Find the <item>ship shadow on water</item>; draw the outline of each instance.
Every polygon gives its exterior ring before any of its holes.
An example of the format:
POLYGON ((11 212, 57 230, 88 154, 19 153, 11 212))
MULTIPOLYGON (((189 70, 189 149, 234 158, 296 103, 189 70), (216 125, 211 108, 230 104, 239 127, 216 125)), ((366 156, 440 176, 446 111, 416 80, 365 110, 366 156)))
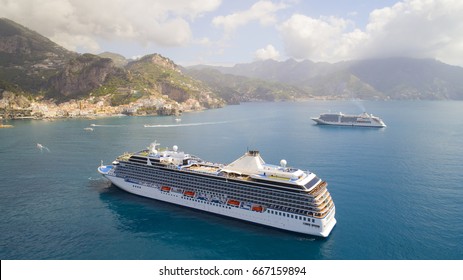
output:
MULTIPOLYGON (((90 181, 91 186, 99 192, 100 199, 112 213, 117 225, 117 230, 127 232, 135 238, 143 237, 147 242, 164 247, 175 247, 178 254, 174 256, 169 253, 156 255, 155 259, 320 259, 320 248, 330 238, 325 238, 290 232, 198 210, 138 196, 124 191, 104 180, 90 181)), ((145 258, 152 259, 150 254, 145 258)))

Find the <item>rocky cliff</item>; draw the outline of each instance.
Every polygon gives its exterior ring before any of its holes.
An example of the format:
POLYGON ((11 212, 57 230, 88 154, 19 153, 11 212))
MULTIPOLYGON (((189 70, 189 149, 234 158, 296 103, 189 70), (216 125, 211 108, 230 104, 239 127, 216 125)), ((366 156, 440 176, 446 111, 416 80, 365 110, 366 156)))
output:
POLYGON ((101 58, 97 56, 89 54, 85 54, 72 59, 64 65, 63 69, 59 71, 59 73, 49 79, 48 84, 49 88, 48 97, 54 97, 60 99, 65 99, 74 98, 87 95, 88 93, 97 88, 102 86, 107 80, 109 76, 117 74, 124 76, 123 70, 115 67, 115 66, 112 60, 108 58, 101 58))

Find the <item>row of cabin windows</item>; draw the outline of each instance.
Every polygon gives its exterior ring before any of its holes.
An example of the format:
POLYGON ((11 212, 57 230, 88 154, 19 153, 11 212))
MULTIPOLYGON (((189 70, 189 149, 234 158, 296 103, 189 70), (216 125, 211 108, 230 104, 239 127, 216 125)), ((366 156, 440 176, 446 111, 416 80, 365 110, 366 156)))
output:
POLYGON ((228 195, 236 197, 237 199, 254 201, 257 203, 274 205, 273 204, 299 208, 310 208, 307 210, 313 210, 306 196, 299 197, 299 199, 288 199, 284 197, 296 197, 293 195, 287 195, 282 192, 263 190, 256 188, 251 190, 249 186, 241 186, 237 184, 232 187, 224 182, 219 180, 198 178, 181 174, 162 171, 154 169, 149 169, 141 167, 132 164, 125 173, 125 168, 118 168, 117 173, 119 177, 130 178, 136 175, 146 181, 166 185, 174 185, 180 183, 185 187, 197 190, 208 190, 212 192, 217 191, 217 185, 221 186, 223 189, 220 191, 228 195), (307 200, 301 205, 301 199, 307 200), (199 184, 201 188, 196 188, 199 184))
POLYGON ((315 223, 315 219, 301 216, 300 215, 296 215, 287 213, 279 212, 280 211, 269 210, 269 213, 272 214, 281 216, 288 217, 295 219, 297 219, 310 222, 315 223))
MULTIPOLYGON (((304 221, 315 223, 315 219, 298 215, 287 213, 272 210, 268 210, 269 213, 272 214, 290 218, 294 219, 298 219, 304 221)), ((201 203, 211 205, 217 206, 219 207, 231 209, 231 208, 232 207, 221 204, 211 202, 193 198, 189 197, 183 197, 183 196, 180 198, 184 199, 201 203)), ((173 196, 173 194, 167 193, 164 195, 168 195, 173 196)))
MULTIPOLYGON (((260 199, 260 196, 248 196, 236 195, 236 191, 237 187, 230 188, 230 186, 225 185, 227 189, 232 189, 230 193, 224 190, 226 194, 233 196, 237 196, 237 199, 248 200, 257 199, 261 201, 256 201, 256 203, 261 203, 273 205, 276 203, 275 207, 276 206, 282 205, 280 195, 277 196, 272 199, 260 199)), ((177 183, 182 181, 183 185, 188 186, 191 181, 189 177, 187 180, 178 179, 182 176, 174 176, 174 174, 168 174, 170 175, 160 177, 156 182, 162 184, 171 185, 171 183, 177 183), (164 181, 165 177, 172 177, 176 182, 170 182, 170 180, 165 180, 164 181)), ((133 170, 128 173, 131 175, 123 176, 121 177, 134 177, 132 176, 135 172, 146 181, 152 181, 153 173, 159 173, 159 170, 148 170, 151 172, 147 172, 144 168, 140 168, 136 166, 134 166, 133 170)), ((288 203, 283 203, 283 205, 287 206, 285 209, 293 207, 300 208, 300 203, 297 204, 291 203, 288 205, 288 203)), ((210 180, 194 180, 200 182, 201 186, 202 185, 210 183, 210 180)), ((196 186, 196 184, 189 187, 193 189, 199 190, 196 186)), ((211 185, 209 189, 216 190, 216 186, 211 185)), ((209 187, 205 186, 201 190, 205 188, 207 189, 209 187)), ((117 172, 121 174, 127 172, 117 172)), ((295 212, 300 212, 295 209, 294 213, 295 212)), ((273 196, 265 196, 271 198, 273 196)), ((313 210, 311 207, 309 210, 313 210)))
MULTIPOLYGON (((288 194, 287 192, 274 190, 262 190, 257 187, 243 186, 237 184, 233 187, 235 192, 251 195, 256 193, 256 190, 261 193, 259 197, 269 198, 273 197, 278 192, 278 196, 281 201, 297 203, 298 204, 301 202, 309 204, 310 197, 303 194, 302 195, 288 194)), ((140 175, 146 175, 143 179, 151 181, 152 177, 158 177, 156 181, 161 182, 168 176, 169 172, 164 172, 163 176, 153 176, 159 171, 151 169, 147 170, 142 168, 135 167, 134 172, 130 172, 129 174, 135 173, 135 171, 139 171, 143 172, 140 175)), ((202 184, 206 181, 203 178, 197 178, 193 176, 185 176, 188 181, 197 182, 202 184)), ((221 186, 226 188, 230 187, 230 183, 226 183, 218 179, 214 184, 214 186, 221 186)), ((181 174, 170 174, 171 179, 175 179, 175 181, 182 180, 181 174)), ((165 180, 165 184, 170 181, 165 180)))
MULTIPOLYGON (((287 191, 277 190, 263 190, 269 192, 280 192, 279 197, 283 199, 287 199, 287 201, 294 200, 297 202, 301 201, 303 202, 307 201, 312 200, 312 197, 308 195, 307 196, 299 194, 288 193, 287 191)), ((148 167, 133 165, 129 166, 145 171, 145 174, 151 177, 153 175, 159 173, 159 169, 155 169, 148 167)), ((169 172, 163 172, 162 176, 165 177, 170 173, 172 178, 177 180, 182 178, 178 178, 183 174, 176 173, 172 174, 169 172)), ((198 180, 196 176, 191 176, 183 175, 188 178, 189 181, 195 181, 203 183, 204 179, 200 177, 198 180)), ((215 185, 227 187, 231 184, 230 183, 226 183, 221 180, 217 180, 215 185)), ((249 190, 250 188, 254 188, 259 189, 259 187, 252 187, 245 184, 242 188, 244 190, 249 190)), ((311 182, 320 180, 317 177, 316 180, 311 180, 311 182)), ((236 188, 240 188, 241 187, 237 183, 236 188)), ((256 192, 253 189, 252 193, 256 192)), ((159 180, 161 179, 163 178, 159 178, 159 180)))

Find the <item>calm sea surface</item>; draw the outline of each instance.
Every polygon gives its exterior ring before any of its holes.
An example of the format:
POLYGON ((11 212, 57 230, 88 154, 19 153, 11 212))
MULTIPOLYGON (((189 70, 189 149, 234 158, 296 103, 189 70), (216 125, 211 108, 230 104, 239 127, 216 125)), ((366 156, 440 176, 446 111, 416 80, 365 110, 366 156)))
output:
POLYGON ((21 121, 9 122, 14 128, 0 130, 0 259, 326 259, 463 259, 463 102, 429 102, 407 101, 373 102, 331 101, 308 101, 297 103, 250 103, 197 113, 185 113, 177 123, 173 117, 117 117, 93 120, 21 121), (166 146, 178 145, 179 149, 210 161, 228 163, 239 157, 248 149, 258 149, 267 163, 276 163, 285 158, 289 165, 313 171, 327 182, 337 208, 337 225, 327 239, 300 235, 239 221, 135 196, 118 189, 99 176, 96 170, 102 160, 107 164, 126 151, 139 151, 155 140, 166 146), (384 129, 352 128, 317 126, 309 118, 324 112, 362 113, 363 108, 383 119, 389 127, 384 129), (85 131, 92 123, 95 131, 85 131), (45 146, 41 151, 37 146, 37 142, 45 146), (144 123, 156 126, 145 128, 144 123))

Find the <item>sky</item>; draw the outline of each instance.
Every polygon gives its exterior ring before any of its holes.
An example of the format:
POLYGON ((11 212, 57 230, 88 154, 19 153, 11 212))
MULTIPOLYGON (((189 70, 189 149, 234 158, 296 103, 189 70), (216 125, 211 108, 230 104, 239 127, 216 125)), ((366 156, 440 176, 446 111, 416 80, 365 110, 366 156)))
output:
POLYGON ((230 66, 236 64, 268 59, 283 61, 289 59, 302 60, 307 59, 317 62, 335 62, 358 59, 394 57, 433 58, 452 65, 463 66, 463 0, 379 0, 375 1, 345 0, 174 0, 0 0, 0 17, 7 18, 38 32, 67 49, 83 53, 87 52, 96 54, 107 51, 118 53, 128 58, 136 58, 147 54, 158 53, 183 66, 201 64, 230 66))

